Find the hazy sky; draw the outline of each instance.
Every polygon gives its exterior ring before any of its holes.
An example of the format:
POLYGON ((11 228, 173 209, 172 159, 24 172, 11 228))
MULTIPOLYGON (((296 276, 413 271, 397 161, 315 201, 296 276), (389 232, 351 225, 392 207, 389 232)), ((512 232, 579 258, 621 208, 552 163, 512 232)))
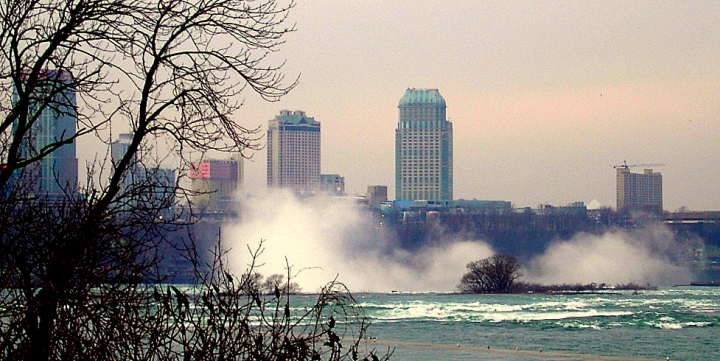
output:
MULTIPOLYGON (((303 110, 322 123, 322 172, 344 175, 348 193, 364 193, 368 185, 386 185, 394 199, 394 132, 398 118, 397 104, 407 88, 437 88, 449 104, 447 113, 454 126, 454 198, 508 200, 520 207, 598 200, 604 205, 615 206, 615 172, 611 165, 642 163, 666 163, 654 169, 663 173, 665 210, 686 206, 694 210, 720 210, 720 34, 720 1, 474 1, 452 0, 420 1, 349 1, 299 0, 291 16, 298 27, 278 54, 287 60, 286 72, 290 78, 300 74, 300 85, 279 103, 264 103, 249 94, 237 118, 246 124, 263 127, 282 109, 303 110)), ((263 193, 266 181, 265 150, 246 163, 246 193, 263 193)))

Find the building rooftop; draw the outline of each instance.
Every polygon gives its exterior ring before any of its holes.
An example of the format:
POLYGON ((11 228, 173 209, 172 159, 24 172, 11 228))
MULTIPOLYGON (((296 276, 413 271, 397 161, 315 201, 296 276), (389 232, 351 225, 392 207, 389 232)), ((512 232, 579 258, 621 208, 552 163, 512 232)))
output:
POLYGON ((282 110, 276 118, 281 121, 283 125, 317 125, 321 124, 312 117, 308 117, 305 112, 300 110, 292 111, 286 110, 282 110))
POLYGON ((406 106, 425 105, 442 106, 446 106, 445 100, 439 93, 438 89, 422 89, 408 88, 399 103, 399 107, 406 106))

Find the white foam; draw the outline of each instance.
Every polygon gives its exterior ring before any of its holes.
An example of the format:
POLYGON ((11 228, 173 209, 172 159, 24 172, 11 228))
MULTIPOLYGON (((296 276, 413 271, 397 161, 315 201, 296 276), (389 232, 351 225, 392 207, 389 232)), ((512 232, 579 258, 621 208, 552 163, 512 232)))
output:
POLYGON ((570 312, 554 312, 532 313, 527 312, 498 314, 487 314, 483 315, 483 318, 492 322, 514 321, 519 322, 544 321, 547 320, 558 320, 580 318, 605 317, 614 317, 632 315, 632 312, 626 311, 599 311, 592 309, 591 310, 570 312))

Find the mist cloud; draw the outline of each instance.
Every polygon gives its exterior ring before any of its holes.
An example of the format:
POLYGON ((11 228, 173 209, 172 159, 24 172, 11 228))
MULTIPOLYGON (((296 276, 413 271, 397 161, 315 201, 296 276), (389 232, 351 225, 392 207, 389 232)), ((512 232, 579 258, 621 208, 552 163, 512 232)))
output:
POLYGON ((225 247, 231 249, 230 256, 231 269, 238 274, 244 272, 249 262, 247 247, 255 248, 262 239, 264 251, 259 261, 263 265, 258 271, 265 275, 277 273, 285 274, 286 257, 294 273, 300 271, 295 279, 306 292, 312 292, 335 278, 344 283, 354 292, 369 291, 386 292, 394 290, 403 291, 453 291, 465 270, 465 265, 469 262, 490 256, 493 252, 486 244, 474 241, 438 241, 436 246, 426 247, 414 252, 403 251, 390 235, 388 229, 377 226, 363 206, 358 206, 353 200, 324 197, 315 197, 299 200, 289 193, 280 191, 260 197, 241 199, 241 221, 225 225, 223 231, 223 242, 225 247))
MULTIPOLYGON (((487 243, 475 240, 454 239, 432 240, 432 245, 413 252, 402 249, 396 242, 389 228, 379 227, 366 210, 352 200, 327 197, 311 197, 301 201, 287 192, 278 191, 259 197, 241 199, 241 220, 226 224, 223 228, 223 246, 229 250, 230 264, 233 271, 239 274, 245 271, 250 260, 248 247, 255 249, 262 239, 264 250, 258 262, 263 265, 257 271, 266 276, 277 273, 286 274, 286 258, 296 279, 305 292, 312 292, 336 278, 355 292, 385 292, 394 291, 439 292, 454 291, 469 262, 491 256, 494 252, 487 243)), ((680 253, 678 244, 669 230, 661 226, 632 230, 614 230, 601 235, 580 234, 567 241, 560 241, 550 244, 545 253, 535 258, 527 265, 522 281, 546 284, 579 283, 604 283, 612 285, 630 283, 660 285, 688 284, 692 279, 692 273, 672 258, 680 253)))
POLYGON ((661 226, 656 226, 629 231, 614 230, 601 235, 580 234, 568 241, 559 241, 550 245, 545 253, 532 261, 525 277, 525 281, 547 284, 578 283, 605 283, 611 285, 633 283, 644 285, 648 284, 656 286, 666 285, 687 284, 692 280, 692 273, 671 257, 678 254, 678 244, 669 230, 661 226))

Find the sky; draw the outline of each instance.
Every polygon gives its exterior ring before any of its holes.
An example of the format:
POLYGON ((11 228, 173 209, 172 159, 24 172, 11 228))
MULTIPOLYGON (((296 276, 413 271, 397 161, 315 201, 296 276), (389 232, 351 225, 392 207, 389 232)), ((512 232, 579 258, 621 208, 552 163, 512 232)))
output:
MULTIPOLYGON (((274 56, 286 60, 285 73, 290 80, 299 75, 299 85, 279 102, 267 103, 247 93, 244 106, 236 115, 241 123, 267 130, 267 122, 283 109, 302 110, 322 123, 322 173, 337 173, 344 177, 348 194, 364 194, 368 185, 387 185, 390 199, 394 199, 394 133, 398 119, 398 103, 407 88, 437 88, 448 104, 447 114, 454 127, 454 198, 459 199, 506 200, 518 207, 536 207, 541 204, 563 205, 581 200, 587 204, 596 198, 604 206, 615 207, 615 165, 663 163, 651 168, 663 174, 664 209, 672 211, 684 206, 691 210, 720 210, 720 161, 720 40, 720 1, 475 1, 453 0, 419 1, 361 1, 299 0, 289 16, 297 29, 274 56)), ((261 149, 245 165, 245 193, 265 192, 267 154, 261 149)))

